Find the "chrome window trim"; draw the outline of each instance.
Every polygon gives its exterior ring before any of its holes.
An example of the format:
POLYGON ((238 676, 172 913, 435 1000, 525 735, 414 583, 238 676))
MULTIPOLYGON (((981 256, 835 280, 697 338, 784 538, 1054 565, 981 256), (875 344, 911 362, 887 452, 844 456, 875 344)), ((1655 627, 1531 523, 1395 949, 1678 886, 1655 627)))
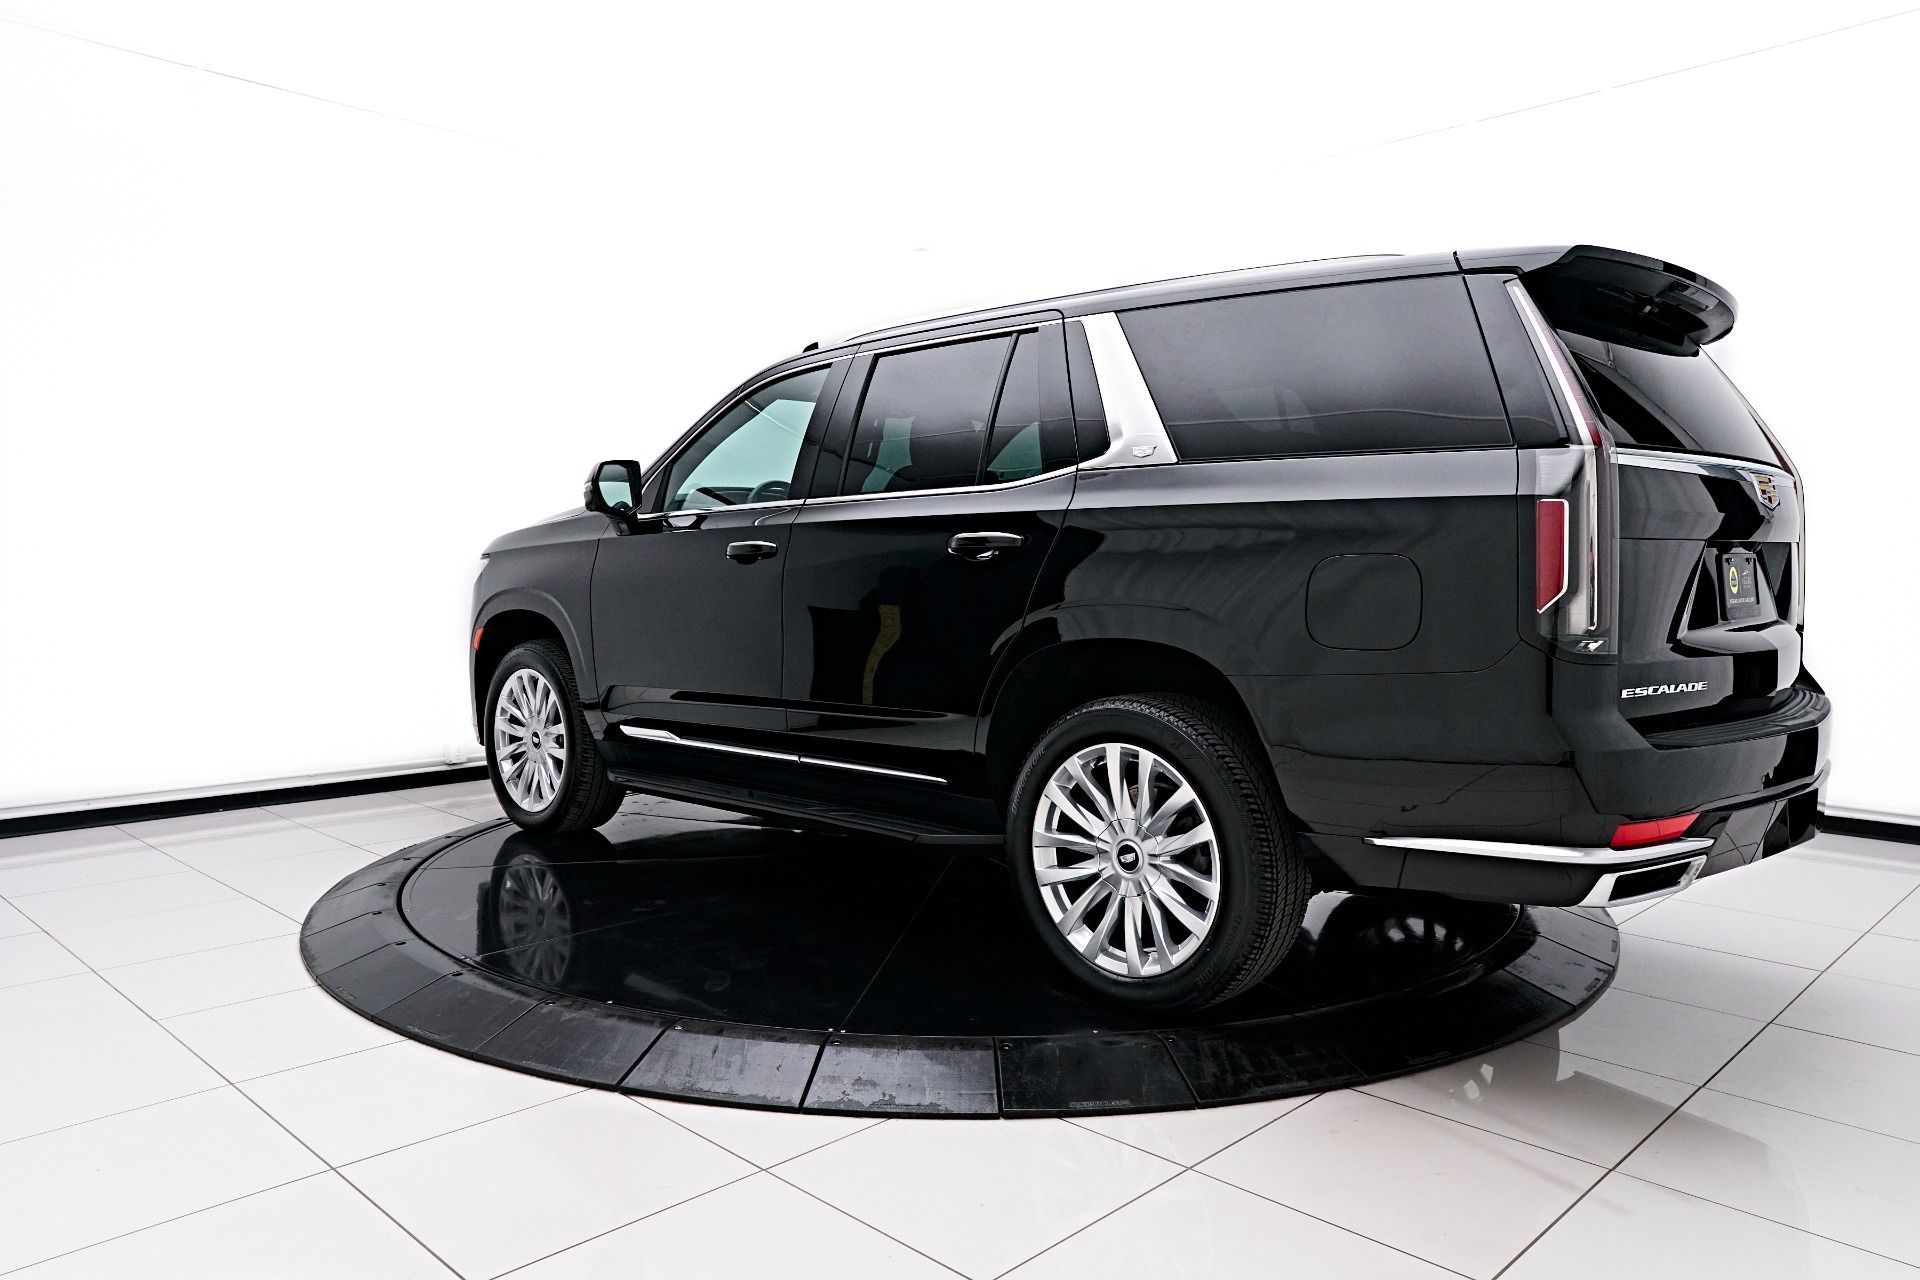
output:
POLYGON ((1179 458, 1116 313, 1106 312, 1079 317, 1077 321, 1086 335, 1107 423, 1110 444, 1102 454, 1081 464, 1090 469, 1174 464, 1179 458))
POLYGON ((904 499, 927 496, 960 495, 1008 490, 1037 484, 1073 473, 1079 468, 1075 465, 1056 469, 1019 480, 964 486, 886 491, 870 493, 835 495, 805 499, 800 505, 809 506, 831 505, 884 499, 904 499))
POLYGON ((937 776, 798 753, 748 747, 683 736, 666 729, 630 724, 617 725, 622 733, 633 738, 662 744, 770 759, 791 763, 841 769, 946 786, 949 780, 937 776))
POLYGON ((1730 471, 1743 474, 1751 472, 1776 473, 1789 477, 1793 474, 1780 464, 1771 464, 1716 455, 1678 454, 1616 446, 1615 457, 1620 464, 1643 468, 1709 476, 1718 476, 1730 471))
POLYGON ((1033 321, 1014 325, 935 337, 909 337, 887 345, 868 346, 862 343, 857 349, 858 354, 878 358, 899 352, 929 347, 959 344, 976 340, 1034 331, 1064 322, 1060 319, 1033 321))
POLYGON ((1513 842, 1431 837, 1367 837, 1366 842, 1376 846, 1462 854, 1504 859, 1586 866, 1609 866, 1633 863, 1648 863, 1702 852, 1712 847, 1714 839, 1706 837, 1689 837, 1632 848, 1542 845, 1513 842))
POLYGON ((732 512, 756 510, 772 510, 803 505, 803 499, 784 499, 775 501, 729 505, 721 504, 709 507, 685 507, 677 509, 642 513, 631 513, 629 519, 636 521, 648 520, 664 521, 677 516, 703 514, 713 512, 732 512))

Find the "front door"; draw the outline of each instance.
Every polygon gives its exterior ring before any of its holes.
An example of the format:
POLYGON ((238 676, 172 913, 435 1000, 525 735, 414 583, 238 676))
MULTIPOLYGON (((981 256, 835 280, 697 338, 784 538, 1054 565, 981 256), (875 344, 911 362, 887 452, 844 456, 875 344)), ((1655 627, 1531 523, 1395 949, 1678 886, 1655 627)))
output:
POLYGON ((959 782, 970 766, 981 701, 995 664, 1018 635, 1040 567, 1062 522, 1074 486, 1073 434, 1060 325, 862 357, 842 399, 859 394, 857 408, 829 437, 813 492, 793 525, 784 583, 786 680, 790 728, 802 753, 959 782))
POLYGON ((739 397, 687 440, 647 487, 651 506, 605 539, 595 561, 592 595, 594 641, 607 715, 612 722, 719 729, 722 737, 785 731, 781 694, 781 584, 790 530, 799 507, 792 490, 810 428, 837 379, 830 365, 780 378, 739 397))

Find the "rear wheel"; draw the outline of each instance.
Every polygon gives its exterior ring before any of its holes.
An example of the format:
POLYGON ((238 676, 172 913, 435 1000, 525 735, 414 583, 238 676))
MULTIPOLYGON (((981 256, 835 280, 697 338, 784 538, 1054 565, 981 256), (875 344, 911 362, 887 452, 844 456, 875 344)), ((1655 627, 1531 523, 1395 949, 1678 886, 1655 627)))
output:
POLYGON ((567 655, 557 641, 537 640, 518 645, 504 657, 489 683, 486 748, 490 775, 496 796, 507 815, 525 829, 546 832, 575 831, 596 827, 608 821, 617 810, 625 792, 610 779, 583 717, 567 655))
POLYGON ((1054 723, 1033 747, 1013 791, 1008 844, 1014 887, 1044 943, 1077 979, 1115 1000, 1144 1009, 1196 1009, 1227 999, 1269 976, 1296 938, 1311 890, 1308 871, 1286 832, 1278 798, 1261 755, 1213 706, 1192 698, 1154 695, 1107 698, 1080 707, 1054 723))

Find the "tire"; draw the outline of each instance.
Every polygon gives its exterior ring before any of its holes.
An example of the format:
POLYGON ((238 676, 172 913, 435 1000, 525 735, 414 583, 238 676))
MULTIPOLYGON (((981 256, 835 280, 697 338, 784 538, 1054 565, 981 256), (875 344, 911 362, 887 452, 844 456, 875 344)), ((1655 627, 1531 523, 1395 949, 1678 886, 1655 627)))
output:
POLYGON ((1293 946, 1312 890, 1310 874, 1288 831, 1264 755, 1212 705, 1193 697, 1155 694, 1111 697, 1085 704, 1055 721, 1032 747, 1012 791, 1007 844, 1014 889, 1044 945, 1076 979, 1113 1001, 1141 1010, 1183 1012, 1225 1001, 1268 977, 1293 946), (1109 770, 1118 754, 1117 788, 1109 770), (1182 803, 1182 782, 1195 799, 1182 803))
POLYGON ((497 799, 508 816, 524 830, 546 833, 579 831, 598 827, 615 815, 625 790, 611 781, 584 716, 567 653, 557 641, 535 640, 519 644, 503 658, 489 682, 483 728, 489 775, 497 799), (550 767, 528 760, 505 778, 499 752, 508 750, 510 767, 529 753, 513 750, 513 724, 525 722, 528 708, 544 723, 535 727, 541 749, 533 755, 553 760, 552 727, 560 728, 558 779, 550 767), (504 717, 508 728, 503 735, 503 697, 519 711, 519 722, 511 712, 504 717), (530 782, 526 770, 538 767, 540 779, 530 782))

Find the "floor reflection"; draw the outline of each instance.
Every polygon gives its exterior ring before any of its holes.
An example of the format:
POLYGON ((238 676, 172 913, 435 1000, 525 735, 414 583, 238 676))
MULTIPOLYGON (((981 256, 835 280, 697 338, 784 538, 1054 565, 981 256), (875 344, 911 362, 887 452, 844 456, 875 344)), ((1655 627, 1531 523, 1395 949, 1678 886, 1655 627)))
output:
MULTIPOLYGON (((892 1034, 1023 1034, 1147 1028, 1155 1025, 1084 997, 1032 938, 1000 863, 985 856, 939 854, 887 842, 783 829, 686 805, 678 813, 624 813, 604 830, 556 837, 497 827, 438 855, 410 878, 402 905, 412 927, 444 951, 524 982, 581 997, 702 1018, 892 1034)), ((1530 937, 1528 916, 1509 906, 1327 893, 1312 899, 1300 941, 1273 980, 1217 1012, 1214 1020, 1237 1021, 1347 1004, 1428 984, 1439 989, 1475 977, 1530 937)))

